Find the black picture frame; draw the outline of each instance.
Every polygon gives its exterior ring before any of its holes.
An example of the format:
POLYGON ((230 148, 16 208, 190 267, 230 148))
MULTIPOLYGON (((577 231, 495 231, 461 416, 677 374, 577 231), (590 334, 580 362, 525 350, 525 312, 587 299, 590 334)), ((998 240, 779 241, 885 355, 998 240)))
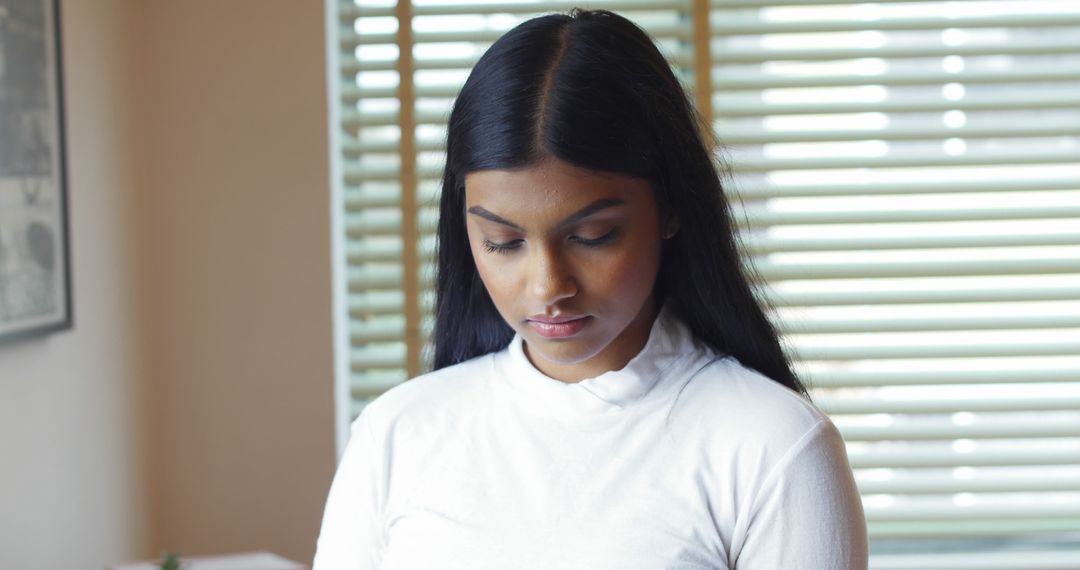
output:
POLYGON ((59 0, 0 0, 0 344, 47 334, 73 327, 64 110, 59 0))

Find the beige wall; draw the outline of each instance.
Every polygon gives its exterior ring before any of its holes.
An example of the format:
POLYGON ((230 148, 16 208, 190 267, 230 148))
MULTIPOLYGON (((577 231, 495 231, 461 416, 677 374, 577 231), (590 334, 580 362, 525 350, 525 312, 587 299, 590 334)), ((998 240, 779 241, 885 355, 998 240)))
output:
POLYGON ((66 2, 62 13, 66 81, 70 230, 75 329, 0 347, 0 568, 25 570, 98 568, 118 557, 129 557, 148 549, 151 518, 147 505, 143 422, 139 416, 143 399, 140 372, 140 340, 136 333, 134 233, 132 222, 131 138, 126 56, 128 23, 122 0, 66 2))
POLYGON ((158 511, 161 545, 189 553, 269 548, 288 557, 310 561, 327 488, 334 466, 329 184, 324 13, 322 2, 283 0, 134 1, 138 86, 135 91, 140 227, 151 305, 147 309, 157 448, 153 463, 160 486, 158 511))
POLYGON ((334 464, 329 182, 326 108, 324 10, 322 3, 272 0, 70 0, 63 2, 76 324, 75 330, 0 348, 0 568, 41 569, 99 568, 116 560, 152 556, 167 548, 191 554, 264 549, 309 562, 334 464))

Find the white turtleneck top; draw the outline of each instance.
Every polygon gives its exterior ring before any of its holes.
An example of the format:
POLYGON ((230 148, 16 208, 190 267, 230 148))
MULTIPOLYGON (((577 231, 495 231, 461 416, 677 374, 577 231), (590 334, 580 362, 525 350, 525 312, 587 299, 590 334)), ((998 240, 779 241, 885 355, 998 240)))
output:
POLYGON ((421 376, 392 388, 367 406, 356 420, 328 496, 312 570, 409 569, 613 569, 866 570, 868 553, 865 517, 840 433, 823 413, 789 389, 728 358, 722 358, 693 338, 688 328, 665 306, 653 324, 646 346, 624 368, 576 383, 564 383, 542 374, 526 358, 519 335, 503 350, 421 376))

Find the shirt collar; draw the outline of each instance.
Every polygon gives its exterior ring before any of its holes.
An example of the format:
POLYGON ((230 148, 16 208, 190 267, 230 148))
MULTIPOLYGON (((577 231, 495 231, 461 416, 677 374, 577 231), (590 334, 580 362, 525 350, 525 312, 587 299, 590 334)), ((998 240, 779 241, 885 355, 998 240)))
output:
POLYGON ((499 380, 511 388, 523 406, 535 409, 544 415, 568 418, 604 414, 624 409, 643 399, 656 386, 667 370, 694 351, 695 346, 692 332, 674 313, 666 302, 651 326, 649 337, 643 349, 622 368, 574 383, 563 382, 545 375, 530 362, 524 352, 521 334, 515 334, 507 349, 499 355, 503 373, 499 380))

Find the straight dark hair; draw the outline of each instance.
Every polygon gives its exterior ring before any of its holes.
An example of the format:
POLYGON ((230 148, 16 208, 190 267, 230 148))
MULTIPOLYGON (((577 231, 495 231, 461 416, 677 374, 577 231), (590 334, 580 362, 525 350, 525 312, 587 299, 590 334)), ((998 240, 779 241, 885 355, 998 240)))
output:
POLYGON ((654 292, 658 303, 667 303, 701 342, 810 399, 805 387, 793 372, 774 329, 755 297, 744 267, 730 210, 711 151, 716 141, 650 36, 631 21, 610 11, 573 9, 567 14, 550 14, 523 22, 496 41, 477 62, 458 95, 449 118, 438 227, 436 313, 433 341, 435 370, 505 348, 515 334, 496 309, 479 276, 469 247, 465 217, 465 174, 482 169, 520 169, 552 157, 583 168, 642 179, 650 183, 662 215, 675 215, 679 231, 665 242, 654 292))

